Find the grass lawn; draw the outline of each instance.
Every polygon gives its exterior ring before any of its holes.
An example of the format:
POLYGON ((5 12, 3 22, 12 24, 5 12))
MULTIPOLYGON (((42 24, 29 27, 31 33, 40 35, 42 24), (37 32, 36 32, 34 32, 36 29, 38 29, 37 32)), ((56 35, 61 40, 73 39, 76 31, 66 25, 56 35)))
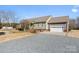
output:
POLYGON ((72 37, 79 38, 79 30, 71 30, 68 34, 69 37, 72 37))
POLYGON ((27 32, 22 32, 17 30, 13 30, 7 31, 0 30, 1 32, 4 31, 2 32, 7 32, 9 34, 4 35, 0 35, 0 42, 11 40, 12 40, 16 38, 20 38, 26 36, 32 36, 34 34, 27 32))
MULTIPOLYGON (((4 42, 10 40, 16 39, 17 38, 21 38, 27 36, 25 37, 35 35, 32 33, 28 32, 24 32, 16 30, 12 30, 8 31, 0 30, 0 32, 7 32, 9 34, 4 35, 0 35, 0 42, 4 42)), ((73 30, 69 32, 68 35, 70 37, 72 37, 79 38, 79 30, 73 30)))

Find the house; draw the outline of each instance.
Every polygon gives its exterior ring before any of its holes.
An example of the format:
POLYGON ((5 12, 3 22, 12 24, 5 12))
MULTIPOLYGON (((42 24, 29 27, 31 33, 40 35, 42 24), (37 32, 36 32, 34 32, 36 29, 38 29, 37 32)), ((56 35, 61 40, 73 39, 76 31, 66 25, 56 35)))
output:
MULTIPOLYGON (((68 29, 69 24, 68 26, 69 23, 68 20, 69 22, 69 17, 67 16, 54 17, 50 16, 41 16, 43 17, 39 17, 27 19, 25 19, 31 21, 33 24, 33 29, 35 29, 40 31, 44 31, 47 30, 45 31, 56 32, 61 32, 69 30, 68 29)), ((31 29, 31 26, 30 27, 31 29)))
POLYGON ((3 30, 13 30, 13 27, 7 27, 3 26, 2 29, 3 30))

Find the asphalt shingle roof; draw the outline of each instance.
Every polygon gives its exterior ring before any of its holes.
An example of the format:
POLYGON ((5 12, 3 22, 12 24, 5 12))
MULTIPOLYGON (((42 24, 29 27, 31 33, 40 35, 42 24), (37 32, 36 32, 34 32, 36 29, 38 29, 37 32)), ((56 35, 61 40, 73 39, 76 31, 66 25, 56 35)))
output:
POLYGON ((46 22, 49 18, 51 16, 41 16, 43 17, 38 17, 34 18, 26 19, 27 20, 35 22, 46 22))
POLYGON ((50 17, 51 17, 48 23, 63 23, 68 21, 69 19, 69 17, 67 16, 53 17, 49 16, 43 16, 41 17, 32 18, 28 19, 24 19, 24 20, 28 20, 35 23, 46 22, 49 18, 50 17))
POLYGON ((61 23, 66 22, 70 19, 69 18, 68 16, 61 16, 59 17, 52 17, 49 21, 49 23, 61 23))

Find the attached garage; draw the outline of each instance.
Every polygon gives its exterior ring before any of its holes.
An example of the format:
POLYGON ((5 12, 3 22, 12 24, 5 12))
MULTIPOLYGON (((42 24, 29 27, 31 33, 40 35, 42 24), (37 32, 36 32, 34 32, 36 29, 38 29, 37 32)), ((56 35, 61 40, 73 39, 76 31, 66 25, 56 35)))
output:
POLYGON ((65 24, 60 23, 62 24, 49 24, 50 32, 64 32, 64 31, 66 28, 66 24, 64 23, 65 24))
POLYGON ((54 17, 53 19, 53 17, 50 19, 48 23, 50 32, 63 32, 66 31, 64 32, 68 31, 68 28, 69 24, 68 26, 69 21, 69 17, 65 16, 60 16, 62 17, 54 17))
POLYGON ((50 32, 63 32, 63 29, 61 28, 50 28, 50 32))

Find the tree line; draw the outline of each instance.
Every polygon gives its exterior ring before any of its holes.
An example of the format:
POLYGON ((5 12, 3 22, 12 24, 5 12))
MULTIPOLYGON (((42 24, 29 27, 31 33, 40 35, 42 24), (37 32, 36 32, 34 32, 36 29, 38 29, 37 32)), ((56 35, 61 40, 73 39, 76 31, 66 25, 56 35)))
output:
POLYGON ((69 23, 69 28, 72 29, 78 29, 79 31, 79 17, 75 18, 77 19, 71 19, 69 23))
POLYGON ((1 10, 0 13, 0 28, 2 28, 4 26, 11 26, 15 27, 16 23, 17 25, 16 20, 16 16, 14 11, 7 11, 1 10))

